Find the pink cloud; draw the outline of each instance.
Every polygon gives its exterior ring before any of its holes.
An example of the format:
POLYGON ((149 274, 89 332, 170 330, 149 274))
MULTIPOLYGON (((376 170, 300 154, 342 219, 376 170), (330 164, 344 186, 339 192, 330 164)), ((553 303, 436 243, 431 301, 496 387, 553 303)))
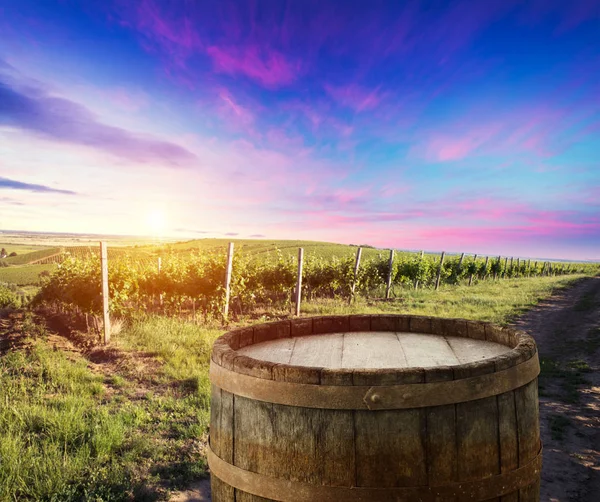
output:
POLYGON ((479 154, 496 155, 500 156, 517 153, 528 153, 540 158, 548 158, 560 153, 594 133, 594 117, 600 110, 596 103, 587 101, 579 107, 574 107, 574 102, 563 97, 545 98, 553 103, 553 107, 545 103, 520 106, 500 113, 481 107, 467 111, 464 115, 441 124, 436 124, 435 129, 424 131, 412 139, 414 143, 410 150, 411 155, 435 162, 455 161, 479 154))
POLYGON ((392 184, 386 184, 380 188, 380 196, 384 198, 389 198, 406 193, 412 188, 406 184, 400 186, 392 184))
POLYGON ((117 88, 107 89, 100 91, 101 95, 118 108, 125 111, 133 113, 145 108, 149 105, 149 98, 144 91, 127 89, 122 87, 115 87, 117 88))
POLYGON ((355 84, 351 84, 346 86, 333 86, 326 83, 325 90, 330 96, 341 105, 352 109, 358 112, 370 110, 375 108, 380 104, 384 97, 380 90, 379 86, 371 90, 365 88, 355 84))
POLYGON ((468 130, 462 135, 455 135, 434 133, 428 139, 412 148, 411 153, 425 158, 428 160, 442 162, 460 160, 476 152, 478 148, 494 138, 502 128, 492 124, 485 127, 479 127, 468 130))
MULTIPOLYGON (((136 12, 132 19, 136 29, 142 33, 151 45, 145 44, 146 49, 152 49, 152 43, 169 56, 170 61, 181 67, 185 66, 186 60, 194 53, 202 50, 204 46, 195 28, 196 24, 193 20, 185 16, 171 15, 163 10, 161 5, 151 0, 144 0, 137 3, 136 12)), ((125 25, 129 25, 131 21, 121 21, 125 25)))
POLYGON ((277 150, 283 149, 289 152, 304 150, 304 138, 299 135, 292 135, 284 128, 273 127, 267 131, 266 138, 270 144, 270 147, 277 150))
POLYGON ((224 47, 212 46, 207 48, 207 54, 212 58, 215 71, 231 75, 243 75, 269 88, 276 88, 291 84, 301 75, 301 64, 292 61, 276 50, 255 46, 232 47, 224 47))
POLYGON ((221 90, 219 93, 219 97, 221 101, 221 106, 219 107, 222 113, 222 115, 228 119, 233 119, 234 122, 240 125, 248 126, 254 123, 254 115, 249 109, 236 102, 233 96, 227 90, 221 90))

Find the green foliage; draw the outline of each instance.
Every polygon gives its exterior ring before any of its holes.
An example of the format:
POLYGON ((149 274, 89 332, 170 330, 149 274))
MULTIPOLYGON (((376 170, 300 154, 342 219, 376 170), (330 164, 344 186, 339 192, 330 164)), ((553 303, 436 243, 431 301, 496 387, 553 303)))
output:
POLYGON ((0 308, 16 308, 20 306, 21 302, 20 297, 12 291, 6 287, 0 285, 0 308))
POLYGON ((23 265, 31 263, 42 259, 55 254, 61 250, 58 248, 46 248, 44 249, 28 252, 22 254, 18 254, 15 252, 10 253, 7 258, 2 261, 8 265, 23 265))
POLYGON ((28 265, 26 266, 9 266, 0 268, 0 283, 8 283, 20 286, 39 285, 41 282, 40 274, 46 271, 50 272, 56 267, 53 265, 28 265))
MULTIPOLYGON (((382 296, 390 273, 393 297, 406 288, 429 288, 434 286, 439 270, 441 285, 459 285, 467 281, 472 274, 475 281, 492 278, 538 276, 548 271, 541 265, 514 261, 505 271, 505 258, 477 259, 448 255, 440 269, 440 255, 413 253, 397 253, 390 272, 387 252, 374 249, 365 249, 355 278, 355 247, 326 244, 328 250, 345 248, 346 252, 341 257, 320 252, 305 253, 302 297, 309 300, 320 298, 348 298, 354 293, 365 297, 382 296)), ((178 313, 181 309, 193 310, 208 319, 219 318, 225 297, 224 286, 226 258, 226 247, 193 250, 172 244, 161 257, 162 269, 158 270, 158 257, 152 257, 152 249, 128 251, 118 247, 109 258, 109 282, 112 312, 120 316, 132 316, 142 312, 178 313)), ((243 315, 257 308, 289 308, 294 296, 297 268, 297 248, 275 249, 270 241, 243 241, 234 254, 230 298, 230 312, 234 315, 243 315)), ((98 315, 101 310, 100 281, 100 262, 97 249, 81 247, 80 258, 66 252, 64 260, 50 277, 45 279, 36 302, 58 303, 98 315)), ((555 263, 552 275, 581 271, 592 272, 599 266, 580 264, 568 268, 555 263)))

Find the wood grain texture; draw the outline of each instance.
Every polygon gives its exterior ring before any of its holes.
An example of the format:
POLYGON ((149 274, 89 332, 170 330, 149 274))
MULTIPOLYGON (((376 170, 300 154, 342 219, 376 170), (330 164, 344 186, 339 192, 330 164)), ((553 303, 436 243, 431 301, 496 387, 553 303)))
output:
MULTIPOLYGON (((539 451, 539 420, 537 384, 535 380, 515 390, 473 401, 425 408, 384 410, 334 410, 267 403, 234 395, 212 386, 210 446, 222 460, 244 470, 278 479, 318 486, 375 488, 443 486, 510 473, 532 461, 539 451)), ((499 372, 537 356, 534 341, 516 330, 458 319, 440 319, 417 316, 327 316, 272 323, 235 330, 217 341, 212 356, 214 362, 233 371, 258 377, 273 385, 271 380, 330 386, 367 386, 371 396, 374 386, 447 382, 499 372)), ((212 476, 213 502, 270 502, 274 500, 253 495, 234 488, 212 476)), ((513 493, 486 499, 490 502, 539 502, 539 478, 534 483, 513 493)), ((462 498, 450 495, 435 497, 435 502, 456 502, 462 498)), ((471 500, 481 500, 490 495, 482 487, 471 500)), ((382 500, 392 500, 386 494, 382 500)))
MULTIPOLYGON (((535 380, 524 386, 514 391, 517 421, 519 466, 525 465, 535 458, 538 453, 540 445, 539 419, 538 382, 536 378, 535 380)), ((539 479, 538 482, 530 486, 519 491, 520 502, 535 502, 539 501, 539 479)))
MULTIPOLYGON (((500 456, 498 438, 498 405, 496 396, 458 404, 456 404, 456 417, 458 481, 465 481, 487 477, 500 474, 500 456)), ((454 368, 454 379, 475 376, 493 371, 493 367, 483 365, 475 363, 472 363, 454 368)), ((499 498, 493 498, 489 502, 498 502, 499 498)))
POLYGON ((343 350, 341 362, 343 368, 397 368, 406 367, 406 359, 401 346, 395 333, 391 332, 371 332, 365 333, 358 332, 344 334, 343 346, 343 350))
POLYGON ((344 344, 344 335, 340 333, 336 333, 331 335, 304 337, 295 338, 289 364, 300 366, 338 368, 342 367, 342 351, 344 344))
POLYGON ((459 365, 460 362, 449 345, 445 337, 436 335, 424 335, 413 333, 400 333, 399 340, 406 356, 409 367, 430 367, 452 365, 459 365))
POLYGON ((356 477, 359 487, 390 487, 423 485, 427 484, 426 443, 426 425, 425 412, 421 410, 395 410, 391 411, 355 411, 356 455, 356 477))
MULTIPOLYGON (((233 430, 234 396, 212 385, 211 408, 210 445, 215 454, 224 460, 231 463, 233 462, 233 444, 234 439, 233 430)), ((224 483, 215 476, 211 476, 211 490, 213 502, 230 502, 234 500, 234 488, 224 483)))
POLYGON ((496 343, 488 342, 484 342, 478 339, 451 337, 445 337, 448 344, 460 364, 464 364, 495 357, 509 351, 508 347, 496 343))
MULTIPOLYGON (((247 346, 241 343, 248 337, 240 330, 235 339, 241 348, 237 350, 237 354, 247 356, 257 360, 300 366, 331 368, 383 368, 430 367, 462 364, 491 358, 509 352, 509 347, 484 340, 428 334, 378 331, 341 333, 327 333, 316 336, 299 336, 291 338, 278 338, 247 346)), ((263 330, 258 330, 260 340, 264 335, 263 330)))
MULTIPOLYGON (((514 392, 508 392, 497 396, 498 410, 499 441, 500 467, 501 473, 509 472, 519 467, 518 444, 517 419, 514 392)), ((501 497, 501 502, 519 502, 519 493, 515 492, 501 497)))
MULTIPOLYGON (((458 478, 456 424, 456 405, 446 405, 426 408, 427 453, 426 451, 428 481, 428 485, 447 485, 456 482, 458 478)), ((425 371, 425 382, 450 381, 454 378, 452 368, 445 368, 425 371)), ((438 502, 453 502, 456 497, 439 497, 438 502)))
POLYGON ((272 404, 236 397, 235 408, 235 444, 234 465, 243 469, 274 477, 313 484, 323 484, 333 486, 353 486, 355 478, 354 461, 354 429, 352 412, 335 410, 309 409, 272 404))

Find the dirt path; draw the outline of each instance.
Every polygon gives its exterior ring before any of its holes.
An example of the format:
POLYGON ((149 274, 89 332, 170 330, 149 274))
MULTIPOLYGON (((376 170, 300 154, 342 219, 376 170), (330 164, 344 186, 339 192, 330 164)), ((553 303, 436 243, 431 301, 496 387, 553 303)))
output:
POLYGON ((540 415, 542 438, 544 446, 541 493, 541 501, 560 501, 597 502, 600 498, 600 277, 581 280, 572 288, 563 291, 544 301, 537 307, 520 318, 515 325, 528 332, 536 339, 542 366, 542 373, 540 377, 540 415))

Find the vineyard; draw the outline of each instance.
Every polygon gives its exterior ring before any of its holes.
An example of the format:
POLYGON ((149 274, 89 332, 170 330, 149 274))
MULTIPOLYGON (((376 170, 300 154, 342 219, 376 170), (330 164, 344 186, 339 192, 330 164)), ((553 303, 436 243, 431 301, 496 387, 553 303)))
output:
MULTIPOLYGON (((389 252, 368 248, 355 274, 355 257, 348 253, 342 258, 308 254, 303 266, 302 297, 308 301, 323 298, 351 301, 355 295, 371 298, 383 298, 390 280, 390 296, 400 296, 405 289, 432 288, 438 284, 449 286, 491 280, 599 272, 598 264, 540 262, 503 257, 489 258, 458 256, 448 257, 440 263, 440 257, 421 253, 404 253, 395 255, 390 269, 389 252)), ((109 266, 110 310, 117 316, 130 316, 142 312, 154 312, 172 315, 184 313, 209 319, 220 318, 225 299, 224 277, 227 258, 222 246, 211 250, 181 252, 173 248, 159 259, 149 252, 138 250, 132 255, 122 248, 109 251, 109 266)), ((297 278, 297 261, 289 249, 239 253, 234 254, 230 289, 230 313, 234 316, 251 314, 255 309, 291 309, 297 278)), ((95 315, 101 313, 101 267, 97 248, 78 248, 76 252, 70 251, 50 276, 45 279, 36 300, 38 304, 95 315)))

